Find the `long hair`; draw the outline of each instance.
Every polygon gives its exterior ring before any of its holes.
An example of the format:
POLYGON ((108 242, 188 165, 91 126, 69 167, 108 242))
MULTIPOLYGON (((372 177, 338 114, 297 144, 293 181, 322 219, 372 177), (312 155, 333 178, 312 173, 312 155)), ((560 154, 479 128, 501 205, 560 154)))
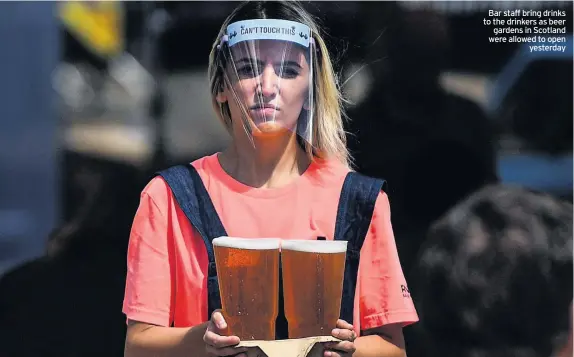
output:
POLYGON ((224 82, 224 65, 218 55, 220 40, 225 33, 227 26, 233 22, 250 19, 278 19, 298 22, 309 26, 315 45, 315 53, 313 67, 315 82, 314 87, 313 144, 300 140, 298 141, 311 160, 318 158, 336 159, 346 166, 350 167, 351 158, 346 146, 346 137, 343 125, 344 112, 342 105, 344 101, 326 44, 321 35, 321 29, 313 17, 296 1, 247 1, 238 6, 228 17, 224 22, 212 46, 210 55, 208 72, 212 99, 212 105, 216 113, 227 129, 231 132, 231 114, 227 103, 220 103, 216 100, 217 94, 223 90, 224 82))

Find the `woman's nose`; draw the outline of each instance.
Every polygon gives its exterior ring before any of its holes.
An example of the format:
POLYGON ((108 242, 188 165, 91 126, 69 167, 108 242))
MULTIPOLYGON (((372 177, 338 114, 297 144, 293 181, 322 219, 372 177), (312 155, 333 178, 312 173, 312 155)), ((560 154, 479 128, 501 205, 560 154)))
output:
POLYGON ((271 66, 266 66, 260 75, 259 88, 260 93, 265 97, 269 97, 277 94, 278 88, 278 77, 275 72, 274 68, 271 66))

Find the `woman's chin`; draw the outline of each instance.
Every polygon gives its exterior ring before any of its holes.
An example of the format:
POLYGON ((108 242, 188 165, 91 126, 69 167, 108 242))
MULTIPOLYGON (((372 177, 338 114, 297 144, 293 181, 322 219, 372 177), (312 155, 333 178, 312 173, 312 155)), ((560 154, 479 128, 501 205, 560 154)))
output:
POLYGON ((268 122, 263 122, 255 124, 255 130, 253 130, 253 136, 269 136, 284 135, 290 132, 290 130, 280 123, 273 121, 266 121, 268 122))
POLYGON ((283 125, 275 121, 265 121, 267 122, 263 122, 256 124, 257 128, 262 132, 271 132, 282 131, 286 130, 283 125))

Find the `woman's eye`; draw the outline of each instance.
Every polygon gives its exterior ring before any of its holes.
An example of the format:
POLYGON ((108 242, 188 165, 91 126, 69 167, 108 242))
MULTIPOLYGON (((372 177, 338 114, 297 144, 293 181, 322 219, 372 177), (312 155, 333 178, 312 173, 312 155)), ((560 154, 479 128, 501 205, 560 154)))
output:
POLYGON ((255 76, 257 75, 255 70, 254 70, 253 66, 249 65, 244 65, 246 66, 241 66, 241 67, 237 69, 238 74, 242 76, 255 76))
POLYGON ((298 76, 299 75, 299 71, 293 68, 286 68, 282 70, 281 75, 282 77, 287 78, 294 78, 298 76))
MULTIPOLYGON (((251 78, 259 76, 260 74, 259 68, 252 65, 243 65, 237 68, 237 73, 240 78, 251 78)), ((289 68, 276 69, 275 73, 279 76, 283 78, 296 78, 299 74, 299 70, 295 68, 289 68)))

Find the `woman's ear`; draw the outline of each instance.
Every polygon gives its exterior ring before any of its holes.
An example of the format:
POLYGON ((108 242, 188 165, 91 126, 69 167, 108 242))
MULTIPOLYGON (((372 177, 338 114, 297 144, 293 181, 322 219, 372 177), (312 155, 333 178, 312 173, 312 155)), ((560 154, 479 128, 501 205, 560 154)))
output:
POLYGON ((306 100, 305 101, 303 105, 303 109, 308 111, 310 108, 309 104, 309 100, 308 99, 306 100))
POLYGON ((227 96, 223 93, 225 92, 220 91, 216 96, 216 99, 218 103, 222 104, 227 102, 228 101, 227 96))
POLYGON ((217 94, 215 98, 216 98, 216 100, 219 104, 223 104, 228 102, 228 98, 225 92, 225 81, 221 81, 219 85, 218 86, 217 94))

